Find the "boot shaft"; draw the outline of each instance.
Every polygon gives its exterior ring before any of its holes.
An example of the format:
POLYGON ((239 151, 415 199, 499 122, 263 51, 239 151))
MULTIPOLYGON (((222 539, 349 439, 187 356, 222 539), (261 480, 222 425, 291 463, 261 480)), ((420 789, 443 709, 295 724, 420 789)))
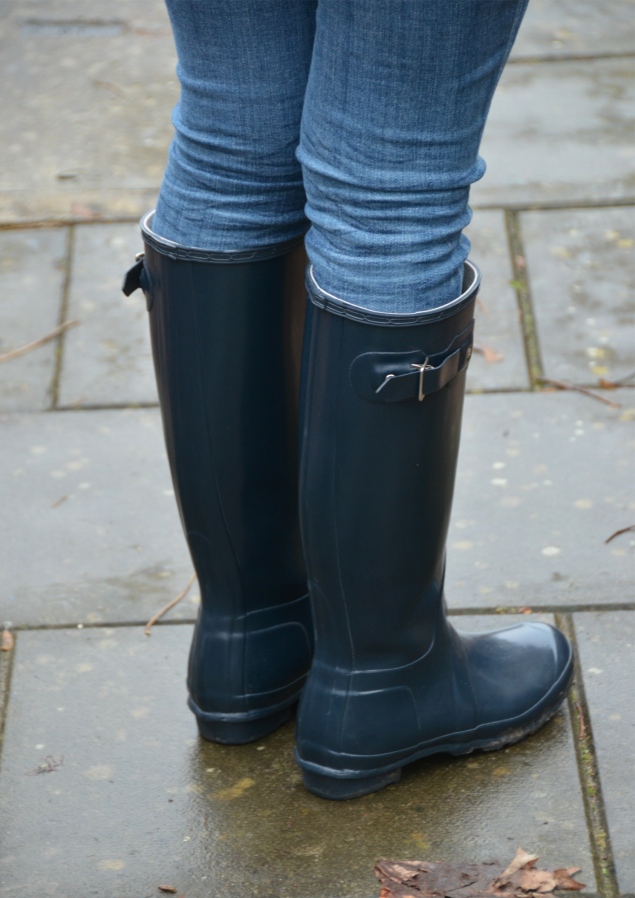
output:
POLYGON ((467 266, 464 294, 447 309, 411 316, 374 314, 333 300, 321 293, 309 275, 309 291, 314 304, 307 349, 310 360, 303 390, 306 397, 303 426, 301 476, 301 521, 306 562, 317 632, 316 659, 345 670, 370 670, 391 668, 416 661, 434 639, 436 613, 442 600, 445 546, 456 471, 466 369, 471 354, 474 304, 478 287, 478 272, 467 266))

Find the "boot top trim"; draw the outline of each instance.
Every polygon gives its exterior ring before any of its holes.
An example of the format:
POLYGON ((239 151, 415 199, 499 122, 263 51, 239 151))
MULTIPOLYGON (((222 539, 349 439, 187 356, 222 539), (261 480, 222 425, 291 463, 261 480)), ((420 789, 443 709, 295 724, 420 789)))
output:
POLYGON ((464 263, 462 293, 452 301, 437 308, 411 313, 384 312, 365 308, 348 302, 322 289, 317 282, 311 264, 307 270, 306 284, 309 297, 314 305, 335 315, 366 324, 385 327, 426 325, 454 315, 474 301, 480 287, 481 276, 478 268, 469 260, 464 263))
POLYGON ((141 219, 140 225, 144 243, 159 253, 175 260, 207 263, 236 264, 268 260, 285 254, 304 240, 304 233, 297 237, 283 243, 272 244, 262 247, 246 250, 225 251, 221 252, 200 248, 181 245, 160 236, 151 230, 154 209, 141 219))

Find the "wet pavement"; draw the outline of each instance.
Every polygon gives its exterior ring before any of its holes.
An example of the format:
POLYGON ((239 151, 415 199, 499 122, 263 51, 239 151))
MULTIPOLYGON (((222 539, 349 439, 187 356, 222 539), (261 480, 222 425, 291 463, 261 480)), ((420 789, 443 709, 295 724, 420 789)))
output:
POLYGON ((635 326, 632 302, 635 234, 632 134, 628 132, 635 20, 632 0, 533 0, 492 109, 483 147, 489 171, 473 193, 474 218, 469 233, 483 279, 448 554, 448 604, 459 629, 487 629, 520 619, 553 620, 576 641, 579 667, 572 699, 542 731, 514 747, 461 759, 441 758, 412 765, 398 785, 355 802, 327 803, 305 792, 293 756, 293 723, 250 747, 223 747, 200 741, 185 702, 184 669, 198 599, 197 586, 147 638, 142 629, 149 617, 182 590, 192 573, 165 460, 143 298, 119 293, 121 274, 141 245, 135 220, 155 202, 170 133, 169 113, 176 94, 172 38, 159 0, 116 2, 102 20, 89 0, 6 0, 0 11, 0 38, 5 104, 14 137, 0 145, 0 355, 39 338, 63 321, 80 321, 56 339, 0 366, 0 623, 9 620, 16 644, 0 658, 0 896, 19 898, 152 898, 165 883, 186 898, 375 898, 380 893, 371 869, 379 857, 457 861, 510 860, 518 846, 539 854, 545 866, 580 866, 586 894, 615 898, 635 894, 634 621, 635 533, 618 531, 635 524, 635 326), (553 381, 575 384, 596 394, 555 389, 553 381))

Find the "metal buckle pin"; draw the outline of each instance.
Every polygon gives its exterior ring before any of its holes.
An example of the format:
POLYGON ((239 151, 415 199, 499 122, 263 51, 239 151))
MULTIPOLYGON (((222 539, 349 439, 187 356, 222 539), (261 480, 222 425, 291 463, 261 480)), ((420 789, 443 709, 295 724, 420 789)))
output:
POLYGON ((411 367, 420 370, 419 380, 418 400, 423 401, 427 395, 424 392, 424 372, 427 370, 431 370, 435 367, 429 363, 429 359, 427 356, 423 363, 412 363, 411 367))

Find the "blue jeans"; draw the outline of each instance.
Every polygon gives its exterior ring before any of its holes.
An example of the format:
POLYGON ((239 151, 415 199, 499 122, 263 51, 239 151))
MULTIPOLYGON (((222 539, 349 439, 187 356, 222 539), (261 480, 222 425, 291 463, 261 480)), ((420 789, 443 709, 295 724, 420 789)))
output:
POLYGON ((470 245, 462 232, 470 219, 469 188, 485 171, 485 163, 477 154, 492 96, 525 11, 527 0, 167 0, 178 53, 181 97, 173 116, 175 134, 153 224, 157 234, 184 245, 219 251, 258 248, 306 233, 306 248, 321 289, 362 307, 397 312, 412 312, 441 306, 460 294, 462 270, 470 245))

